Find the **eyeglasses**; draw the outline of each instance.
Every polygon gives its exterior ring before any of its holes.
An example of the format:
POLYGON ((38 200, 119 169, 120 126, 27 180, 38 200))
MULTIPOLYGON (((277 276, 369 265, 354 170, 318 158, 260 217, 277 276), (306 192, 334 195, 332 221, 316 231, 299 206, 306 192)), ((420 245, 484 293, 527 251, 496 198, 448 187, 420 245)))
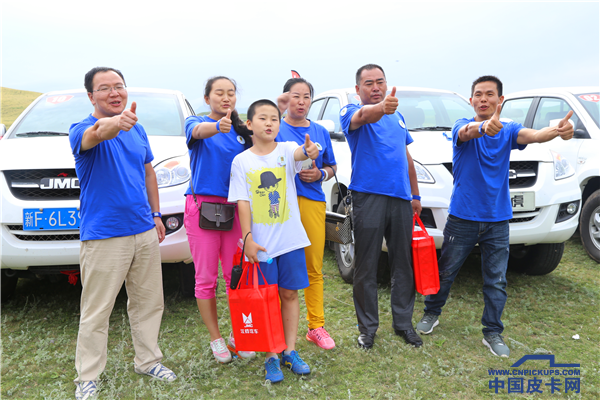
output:
POLYGON ((92 90, 95 92, 100 92, 103 94, 108 94, 112 92, 112 90, 114 90, 119 93, 121 94, 125 92, 126 92, 126 86, 122 85, 118 85, 114 87, 103 87, 97 90, 92 90))

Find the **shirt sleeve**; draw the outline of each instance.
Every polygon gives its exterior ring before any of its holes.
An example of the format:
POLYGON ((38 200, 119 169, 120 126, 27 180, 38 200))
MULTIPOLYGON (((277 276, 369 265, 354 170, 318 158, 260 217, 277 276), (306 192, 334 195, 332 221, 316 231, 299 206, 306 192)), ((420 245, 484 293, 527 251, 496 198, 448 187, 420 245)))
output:
POLYGON ((198 141, 198 139, 193 138, 192 135, 194 127, 200 123, 203 122, 199 117, 195 116, 190 116, 186 118, 185 122, 186 142, 188 149, 190 149, 193 147, 194 143, 198 141))
POLYGON ((523 129, 525 128, 523 125, 517 122, 511 121, 504 128, 510 127, 511 137, 511 149, 516 149, 521 150, 525 149, 527 145, 525 144, 519 144, 517 141, 518 137, 518 133, 523 129))
POLYGON ((84 133, 89 127, 93 126, 86 120, 80 122, 72 124, 69 130, 69 139, 73 154, 76 155, 80 154, 81 145, 82 139, 84 133))
POLYGON ((153 153, 149 142, 147 134, 145 130, 142 125, 136 123, 135 127, 137 128, 145 142, 146 150, 146 155, 144 164, 147 164, 153 161, 154 159, 153 153))
POLYGON ((459 132, 460 129, 467 124, 471 122, 471 121, 465 118, 463 118, 456 121, 452 129, 452 134, 453 144, 454 148, 459 149, 462 147, 458 146, 459 132))
POLYGON ((350 135, 353 131, 349 130, 353 114, 361 108, 357 105, 353 104, 348 104, 340 110, 340 121, 342 129, 345 135, 350 135))
POLYGON ((403 128, 406 132, 406 140, 405 145, 407 145, 411 144, 414 140, 410 134, 409 130, 406 127, 406 122, 402 114, 398 112, 397 113, 400 119, 404 124, 405 127, 403 128))
POLYGON ((240 200, 250 201, 248 190, 248 186, 246 182, 245 172, 242 168, 240 158, 240 154, 234 158, 231 169, 229 190, 228 197, 228 202, 234 203, 240 200))
POLYGON ((289 141, 284 144, 286 145, 285 150, 286 158, 291 161, 290 164, 292 166, 291 162, 293 162, 294 170, 294 174, 296 174, 300 172, 302 168, 302 165, 303 161, 296 161, 294 157, 295 150, 299 147, 297 143, 289 141))

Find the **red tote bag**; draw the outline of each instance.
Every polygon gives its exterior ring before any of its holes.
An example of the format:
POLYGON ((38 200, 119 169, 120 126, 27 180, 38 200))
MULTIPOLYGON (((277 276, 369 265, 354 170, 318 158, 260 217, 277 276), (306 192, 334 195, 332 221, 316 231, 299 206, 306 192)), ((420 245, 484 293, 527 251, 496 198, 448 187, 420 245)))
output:
POLYGON ((413 233, 412 244, 413 266, 416 289, 419 293, 425 296, 438 293, 440 288, 438 267, 436 250, 434 240, 428 233, 418 215, 415 213, 413 219, 413 233), (415 221, 420 226, 421 230, 415 230, 415 221))
POLYGON ((284 336, 278 290, 278 284, 269 284, 265 279, 258 263, 253 265, 244 261, 244 270, 237 288, 229 291, 229 305, 236 350, 279 353, 287 348, 284 336), (259 272, 263 278, 265 285, 259 285, 259 272))

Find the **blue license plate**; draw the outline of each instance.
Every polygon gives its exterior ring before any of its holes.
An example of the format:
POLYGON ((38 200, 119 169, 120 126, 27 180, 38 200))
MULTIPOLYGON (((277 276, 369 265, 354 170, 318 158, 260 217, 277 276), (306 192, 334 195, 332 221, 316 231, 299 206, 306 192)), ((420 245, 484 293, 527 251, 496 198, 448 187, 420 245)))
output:
POLYGON ((80 225, 80 212, 75 208, 48 208, 44 209, 23 209, 23 230, 70 230, 79 229, 80 225))

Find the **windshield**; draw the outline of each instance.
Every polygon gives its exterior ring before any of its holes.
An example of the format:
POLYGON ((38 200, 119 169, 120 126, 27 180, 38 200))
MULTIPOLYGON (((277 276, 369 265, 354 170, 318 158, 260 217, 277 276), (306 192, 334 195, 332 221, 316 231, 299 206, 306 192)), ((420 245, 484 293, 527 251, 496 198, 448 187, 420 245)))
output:
POLYGON ((600 97, 600 93, 585 93, 583 94, 578 94, 576 95, 579 102, 582 104, 597 126, 600 127, 599 119, 600 113, 600 102, 599 104, 600 97))
MULTIPOLYGON (((463 118, 471 118, 474 114, 472 107, 461 97, 453 93, 448 93, 421 91, 397 91, 396 96, 399 101, 398 111, 403 115, 408 129, 411 130, 430 130, 434 129, 445 130, 450 130, 457 120, 463 118)), ((360 104, 360 97, 355 93, 349 93, 348 98, 351 103, 360 104)))
MULTIPOLYGON (((35 105, 19 123, 12 132, 11 138, 20 138, 46 136, 59 136, 68 134, 71 124, 81 121, 94 111, 93 107, 86 93, 74 93, 49 96, 45 96, 39 101, 35 105)), ((149 136, 184 136, 183 123, 183 117, 176 94, 130 92, 128 98, 128 108, 134 100, 137 104, 136 113, 141 124, 149 136)))

